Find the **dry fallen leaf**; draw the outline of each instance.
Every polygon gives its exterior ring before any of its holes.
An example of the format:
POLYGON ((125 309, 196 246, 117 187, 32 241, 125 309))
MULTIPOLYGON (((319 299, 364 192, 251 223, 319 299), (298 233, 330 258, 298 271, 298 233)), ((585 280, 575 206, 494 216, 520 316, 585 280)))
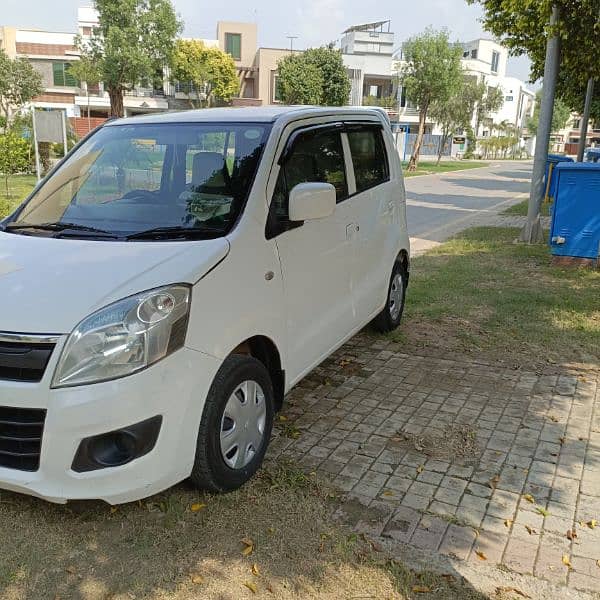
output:
POLYGON ((595 529, 598 524, 597 520, 596 519, 592 519, 585 524, 591 529, 595 529))
POLYGON ((414 585, 412 589, 413 593, 427 593, 431 592, 431 587, 427 586, 414 585))
POLYGON ((480 550, 476 551, 476 555, 482 560, 487 560, 487 557, 483 551, 478 551, 480 550))
POLYGON ((527 501, 528 502, 533 504, 535 501, 534 497, 530 494, 525 494, 524 496, 523 494, 523 499, 527 501))
POLYGON ((76 568, 73 566, 67 566, 65 570, 67 573, 71 574, 75 574, 76 572, 76 568))
POLYGON ((193 575, 191 578, 192 583, 198 585, 203 584, 204 582, 204 578, 200 575, 193 575))
POLYGON ((568 555, 566 554, 565 553, 562 557, 562 563, 570 569, 572 569, 572 566, 568 555))
POLYGON ((384 496, 394 496, 394 492, 390 490, 385 490, 383 493, 384 496))
POLYGON ((531 597, 520 590, 516 588, 512 587, 497 587, 496 590, 496 595, 499 595, 509 593, 514 593, 524 598, 531 598, 531 597))
POLYGON ((504 522, 505 527, 510 528, 513 522, 511 519, 505 519, 504 522))
POLYGON ((599 558, 596 562, 596 564, 598 567, 599 569, 600 567, 600 560, 599 558))
POLYGON ((575 529, 574 528, 567 531, 566 534, 567 539, 571 540, 571 541, 578 537, 575 529))
POLYGON ((550 420, 552 420, 554 422, 558 422, 558 418, 556 416, 552 415, 549 416, 550 420))
POLYGON ((244 582, 244 586, 248 588, 253 594, 256 594, 258 590, 257 589, 257 585, 252 582, 244 582))
POLYGON ((255 576, 259 576, 260 574, 259 568, 257 564, 255 562, 252 566, 252 574, 255 576))
POLYGON ((206 504, 202 503, 195 503, 191 505, 190 510, 193 512, 197 512, 201 510, 206 507, 206 504))
POLYGON ((286 421, 289 419, 284 415, 280 414, 278 418, 280 420, 278 421, 284 422, 282 421, 286 421))
POLYGON ((416 471, 418 474, 422 473, 424 469, 424 465, 419 465, 416 470, 416 471))
POLYGON ((114 514, 118 511, 118 507, 114 506, 113 505, 110 509, 110 513, 113 514, 114 514))
POLYGON ((500 480, 500 476, 499 475, 495 475, 488 483, 488 487, 489 487, 494 490, 495 490, 500 480))
POLYGON ((559 437, 559 441, 560 445, 564 445, 564 444, 566 440, 567 439, 563 436, 561 437, 559 437))
POLYGON ((548 517, 550 514, 550 512, 544 508, 542 507, 536 507, 536 512, 545 517, 548 517))
POLYGON ((251 555, 254 549, 254 543, 250 538, 244 537, 246 538, 242 538, 241 542, 244 546, 242 553, 245 557, 251 555))
POLYGON ((537 533, 534 529, 527 525, 525 525, 526 530, 528 531, 529 535, 536 535, 537 533))

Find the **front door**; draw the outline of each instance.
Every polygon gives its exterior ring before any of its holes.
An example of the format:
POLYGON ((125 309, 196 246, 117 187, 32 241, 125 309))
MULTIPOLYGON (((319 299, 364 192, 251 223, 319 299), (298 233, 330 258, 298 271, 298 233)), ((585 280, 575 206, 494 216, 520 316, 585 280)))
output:
POLYGON ((268 229, 276 240, 282 271, 287 318, 288 378, 292 383, 318 363, 352 331, 355 322, 351 286, 351 276, 355 225, 347 202, 348 186, 340 128, 333 126, 308 128, 296 136, 283 164, 280 169, 270 209, 268 229), (290 222, 288 218, 288 205, 289 191, 296 185, 303 182, 326 182, 336 186, 337 208, 331 216, 303 222, 290 222))

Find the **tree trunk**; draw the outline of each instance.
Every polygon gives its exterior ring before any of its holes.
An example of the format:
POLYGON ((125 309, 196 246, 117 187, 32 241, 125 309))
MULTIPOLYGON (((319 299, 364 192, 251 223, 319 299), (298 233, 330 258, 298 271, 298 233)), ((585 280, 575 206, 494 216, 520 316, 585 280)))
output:
POLYGON ((108 90, 110 101, 110 116, 120 118, 124 116, 123 89, 121 86, 108 86, 108 90))
POLYGON ((417 135, 411 157, 409 161, 408 167, 408 171, 415 171, 417 167, 421 148, 422 144, 425 126, 426 116, 428 108, 428 104, 424 104, 420 111, 419 116, 419 125, 417 135))

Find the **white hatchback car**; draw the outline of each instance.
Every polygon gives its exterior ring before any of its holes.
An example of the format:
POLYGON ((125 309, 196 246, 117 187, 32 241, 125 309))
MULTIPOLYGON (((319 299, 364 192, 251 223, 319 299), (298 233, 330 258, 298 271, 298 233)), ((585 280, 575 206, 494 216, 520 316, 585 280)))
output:
POLYGON ((274 107, 193 111, 112 121, 85 138, 0 227, 0 487, 58 502, 94 498, 114 504, 146 497, 187 478, 200 488, 221 492, 238 488, 258 470, 268 445, 275 411, 281 406, 286 391, 371 320, 381 332, 396 328, 402 315, 409 270, 403 175, 386 116, 377 110, 344 108, 274 107))

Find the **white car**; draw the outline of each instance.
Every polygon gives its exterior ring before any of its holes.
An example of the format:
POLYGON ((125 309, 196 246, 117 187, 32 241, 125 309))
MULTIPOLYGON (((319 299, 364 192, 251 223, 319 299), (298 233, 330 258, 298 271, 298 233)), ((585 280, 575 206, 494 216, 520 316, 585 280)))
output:
POLYGON ((262 462, 270 438, 274 416, 289 389, 371 320, 381 332, 395 329, 402 315, 409 272, 409 241, 406 228, 405 195, 401 167, 386 117, 377 110, 356 108, 268 107, 243 109, 216 109, 146 116, 109 122, 82 141, 0 227, 0 487, 60 503, 72 499, 102 499, 113 505, 149 496, 187 478, 197 487, 219 492, 235 489, 251 478, 262 462))

